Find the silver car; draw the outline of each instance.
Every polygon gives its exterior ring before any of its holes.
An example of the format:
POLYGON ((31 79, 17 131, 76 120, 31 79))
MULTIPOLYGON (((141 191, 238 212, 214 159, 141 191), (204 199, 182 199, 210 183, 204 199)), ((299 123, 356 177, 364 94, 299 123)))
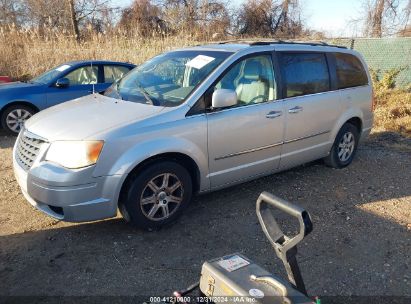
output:
POLYGON ((336 168, 343 168, 352 162, 360 139, 370 132, 373 119, 373 101, 370 77, 364 59, 355 51, 336 46, 305 43, 263 42, 206 45, 167 52, 148 60, 109 88, 104 95, 93 94, 48 109, 37 114, 27 121, 15 144, 13 162, 16 178, 27 200, 35 207, 56 219, 75 222, 96 220, 116 216, 118 208, 126 220, 137 226, 147 229, 157 228, 175 220, 189 203, 193 194, 212 191, 293 167, 323 157, 326 164, 336 168))

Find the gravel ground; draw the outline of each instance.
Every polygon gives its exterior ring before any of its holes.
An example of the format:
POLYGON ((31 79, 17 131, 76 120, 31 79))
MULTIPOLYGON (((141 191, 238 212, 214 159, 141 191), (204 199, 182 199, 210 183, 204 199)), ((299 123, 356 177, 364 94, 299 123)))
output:
POLYGON ((128 226, 120 217, 103 221, 79 224, 65 223, 54 220, 33 209, 23 198, 13 176, 11 160, 12 145, 15 139, 0 133, 0 295, 82 296, 89 295, 144 295, 149 296, 168 295, 172 290, 183 288, 198 279, 202 261, 237 251, 243 253, 274 272, 284 276, 284 271, 260 228, 255 213, 255 202, 260 192, 269 191, 283 198, 300 204, 310 212, 314 223, 314 230, 299 247, 299 263, 310 295, 411 296, 411 146, 408 140, 388 134, 374 134, 374 138, 361 146, 353 165, 341 170, 327 168, 320 161, 217 192, 197 197, 177 223, 170 227, 156 232, 144 232, 128 226))

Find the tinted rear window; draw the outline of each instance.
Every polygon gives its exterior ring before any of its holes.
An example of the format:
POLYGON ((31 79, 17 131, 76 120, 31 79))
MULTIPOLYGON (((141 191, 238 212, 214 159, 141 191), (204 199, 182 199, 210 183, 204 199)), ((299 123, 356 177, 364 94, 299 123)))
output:
POLYGON ((361 62, 358 58, 350 54, 337 53, 335 54, 336 60, 336 69, 338 84, 338 88, 340 89, 358 86, 367 85, 368 81, 367 75, 361 62))
POLYGON ((321 53, 282 53, 280 63, 285 84, 286 90, 286 97, 291 97, 317 93, 327 91, 330 89, 330 81, 327 63, 325 54, 321 53))

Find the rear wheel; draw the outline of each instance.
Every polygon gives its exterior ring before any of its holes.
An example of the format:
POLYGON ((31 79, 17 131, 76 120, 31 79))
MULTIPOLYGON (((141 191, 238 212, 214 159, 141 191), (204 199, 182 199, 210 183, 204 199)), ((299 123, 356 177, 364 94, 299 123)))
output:
POLYGON ((2 113, 1 120, 2 127, 9 133, 14 135, 18 134, 23 126, 25 121, 35 114, 35 111, 31 108, 27 106, 16 104, 18 105, 13 105, 9 107, 2 113))
POLYGON ((347 123, 342 126, 336 137, 335 141, 331 149, 330 153, 324 160, 327 165, 334 168, 342 168, 348 166, 352 161, 355 155, 357 148, 359 140, 359 132, 356 126, 355 126, 350 123, 347 123))
POLYGON ((130 178, 125 187, 125 193, 123 200, 120 204, 120 211, 125 219, 138 227, 145 229, 157 229, 174 221, 181 213, 191 200, 192 194, 192 181, 189 173, 184 167, 177 163, 170 161, 162 161, 145 168, 138 174, 130 178))

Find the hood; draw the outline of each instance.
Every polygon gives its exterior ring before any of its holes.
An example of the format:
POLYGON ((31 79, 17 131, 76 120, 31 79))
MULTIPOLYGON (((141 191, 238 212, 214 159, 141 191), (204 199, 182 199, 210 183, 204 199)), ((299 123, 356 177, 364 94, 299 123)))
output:
POLYGON ((36 86, 41 86, 41 84, 35 83, 16 82, 10 82, 8 83, 0 83, 0 91, 2 90, 15 89, 19 89, 36 86))
POLYGON ((154 106, 124 101, 104 96, 99 94, 88 95, 72 101, 66 102, 56 106, 47 109, 36 114, 25 123, 25 128, 32 133, 42 137, 50 141, 59 140, 80 140, 91 137, 95 134, 110 130, 110 129, 150 117, 163 110, 165 108, 154 106))

